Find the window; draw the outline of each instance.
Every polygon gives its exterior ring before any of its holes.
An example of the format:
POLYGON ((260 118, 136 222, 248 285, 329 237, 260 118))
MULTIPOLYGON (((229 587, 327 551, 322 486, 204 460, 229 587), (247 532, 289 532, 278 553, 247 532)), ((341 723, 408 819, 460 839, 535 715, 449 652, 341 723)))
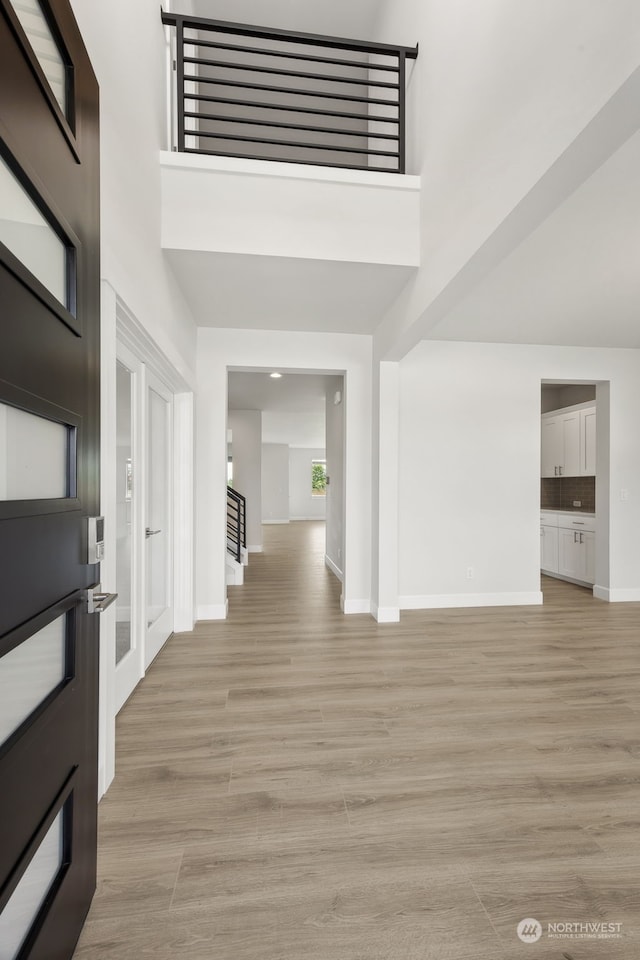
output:
POLYGON ((12 6, 29 42, 54 98, 63 114, 68 120, 68 112, 67 108, 69 99, 68 80, 68 71, 66 58, 53 34, 45 11, 39 0, 11 0, 12 6))
POLYGON ((312 460, 311 483, 311 488, 312 496, 317 496, 322 497, 326 496, 327 477, 326 468, 326 460, 312 460))

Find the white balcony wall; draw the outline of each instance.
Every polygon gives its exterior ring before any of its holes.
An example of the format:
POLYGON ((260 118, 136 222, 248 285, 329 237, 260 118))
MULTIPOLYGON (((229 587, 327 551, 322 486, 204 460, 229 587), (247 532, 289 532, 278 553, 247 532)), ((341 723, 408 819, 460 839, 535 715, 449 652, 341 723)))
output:
POLYGON ((416 267, 420 261, 419 215, 420 211, 420 178, 360 171, 334 170, 261 161, 161 153, 162 206, 162 247, 167 250, 216 252, 416 267))

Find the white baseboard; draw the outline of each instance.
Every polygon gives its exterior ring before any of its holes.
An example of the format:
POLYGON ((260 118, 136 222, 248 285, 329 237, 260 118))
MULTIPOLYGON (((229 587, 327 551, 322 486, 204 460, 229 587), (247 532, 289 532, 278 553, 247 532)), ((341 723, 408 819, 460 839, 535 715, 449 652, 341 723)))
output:
POLYGON ((343 582, 343 572, 327 554, 325 554, 325 564, 338 579, 341 582, 343 582))
POLYGON ((263 525, 286 524, 290 523, 288 518, 286 519, 263 519, 262 522, 263 525))
POLYGON ((246 549, 248 553, 262 553, 263 551, 263 545, 248 545, 246 549))
POLYGON ((594 597, 613 603, 622 602, 636 602, 640 601, 640 589, 634 588, 626 588, 614 589, 602 587, 597 585, 593 587, 594 597))
POLYGON ((371 605, 369 600, 364 599, 346 600, 341 596, 341 604, 342 610, 345 615, 356 614, 369 614, 371 605))
POLYGON ((538 591, 526 592, 471 594, 454 594, 411 596, 400 596, 399 601, 401 610, 473 607, 504 606, 519 605, 538 605, 543 603, 542 592, 538 591))
POLYGON ((370 610, 371 614, 378 623, 396 623, 400 621, 400 607, 379 607, 372 603, 370 610))
POLYGON ((224 620, 228 617, 228 600, 226 600, 224 604, 210 605, 201 605, 197 607, 197 621, 224 620))

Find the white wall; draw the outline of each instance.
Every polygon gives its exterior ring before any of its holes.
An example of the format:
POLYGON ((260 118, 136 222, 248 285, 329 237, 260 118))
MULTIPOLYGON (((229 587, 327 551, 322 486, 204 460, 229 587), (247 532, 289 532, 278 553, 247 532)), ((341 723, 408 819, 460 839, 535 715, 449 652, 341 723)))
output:
POLYGON ((640 351, 628 350, 432 342, 422 342, 400 363, 400 452, 399 587, 401 607, 455 606, 539 601, 540 389, 541 380, 581 380, 606 383, 598 386, 598 518, 596 584, 600 596, 614 600, 640 600, 640 554, 637 549, 637 532, 640 528, 640 435, 637 425, 640 402, 640 351), (611 454, 609 466, 605 443, 609 425, 611 454), (606 423, 607 396, 610 408, 610 424, 606 423), (621 500, 620 490, 628 490, 628 500, 621 500), (467 579, 467 568, 473 568, 473 579, 467 579))
MULTIPOLYGON (((229 411, 228 427, 232 432, 231 449, 233 461, 233 487, 246 498, 246 526, 247 548, 250 552, 261 552, 262 545, 262 428, 260 411, 229 411)), ((212 485, 219 479, 212 477, 212 485)))
POLYGON ((285 444, 265 443, 262 447, 262 523, 289 523, 289 446, 285 444))
POLYGON ((206 251, 415 266, 420 262, 419 178, 271 162, 164 153, 162 159, 162 244, 165 249, 206 251))
POLYGON ((389 312, 379 336, 381 353, 394 360, 403 355, 392 350, 407 334, 404 350, 413 346, 435 324, 448 304, 462 298, 483 271, 491 268, 631 134, 633 128, 628 121, 637 97, 615 97, 640 64, 640 4, 633 0, 483 0, 482 4, 461 0, 386 0, 378 26, 378 39, 420 45, 420 54, 411 74, 408 105, 409 172, 422 175, 422 266, 415 281, 410 282, 389 312), (475 264, 470 260, 491 237, 491 246, 475 264), (538 191, 535 204, 522 203, 532 189, 538 191), (595 129, 588 126, 596 116, 607 119, 595 129), (555 163, 571 155, 571 163, 555 163), (460 273, 469 264, 469 275, 460 273))
POLYGON ((340 579, 343 575, 344 500, 344 428, 345 394, 343 377, 334 377, 328 385, 326 403, 326 449, 327 471, 330 480, 326 494, 326 563, 340 579), (340 403, 334 403, 336 391, 340 391, 340 403))
POLYGON ((161 250, 160 239, 161 210, 159 153, 166 140, 165 65, 165 39, 160 17, 160 6, 153 0, 112 0, 107 4, 97 4, 92 0, 70 0, 100 85, 101 157, 101 236, 102 254, 101 277, 106 279, 189 384, 194 383, 196 330, 188 307, 161 250))
POLYGON ((371 337, 346 335, 202 328, 198 333, 197 482, 197 606, 199 619, 224 618, 226 610, 225 557, 225 512, 227 367, 345 373, 346 378, 345 441, 348 457, 345 467, 345 533, 343 606, 346 613, 370 612, 371 532, 371 337))
POLYGON ((325 460, 325 448, 295 448, 291 447, 289 453, 289 516, 291 520, 301 520, 324 519, 326 515, 326 497, 312 496, 311 487, 312 461, 316 459, 325 460))

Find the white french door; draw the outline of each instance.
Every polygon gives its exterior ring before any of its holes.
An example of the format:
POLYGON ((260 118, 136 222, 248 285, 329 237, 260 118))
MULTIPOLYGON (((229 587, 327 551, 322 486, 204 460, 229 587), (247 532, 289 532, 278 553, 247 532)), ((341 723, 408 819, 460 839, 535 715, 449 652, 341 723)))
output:
POLYGON ((141 564, 142 559, 143 511, 141 480, 144 474, 143 424, 142 420, 144 369, 139 359, 122 345, 118 345, 116 367, 116 441, 115 462, 116 589, 118 594, 116 603, 115 670, 115 708, 118 712, 144 674, 144 639, 141 564))
POLYGON ((148 372, 146 399, 146 457, 145 588, 145 614, 146 636, 144 663, 145 669, 156 656, 173 630, 173 519, 172 514, 173 492, 172 448, 173 428, 173 396, 160 380, 148 372))

